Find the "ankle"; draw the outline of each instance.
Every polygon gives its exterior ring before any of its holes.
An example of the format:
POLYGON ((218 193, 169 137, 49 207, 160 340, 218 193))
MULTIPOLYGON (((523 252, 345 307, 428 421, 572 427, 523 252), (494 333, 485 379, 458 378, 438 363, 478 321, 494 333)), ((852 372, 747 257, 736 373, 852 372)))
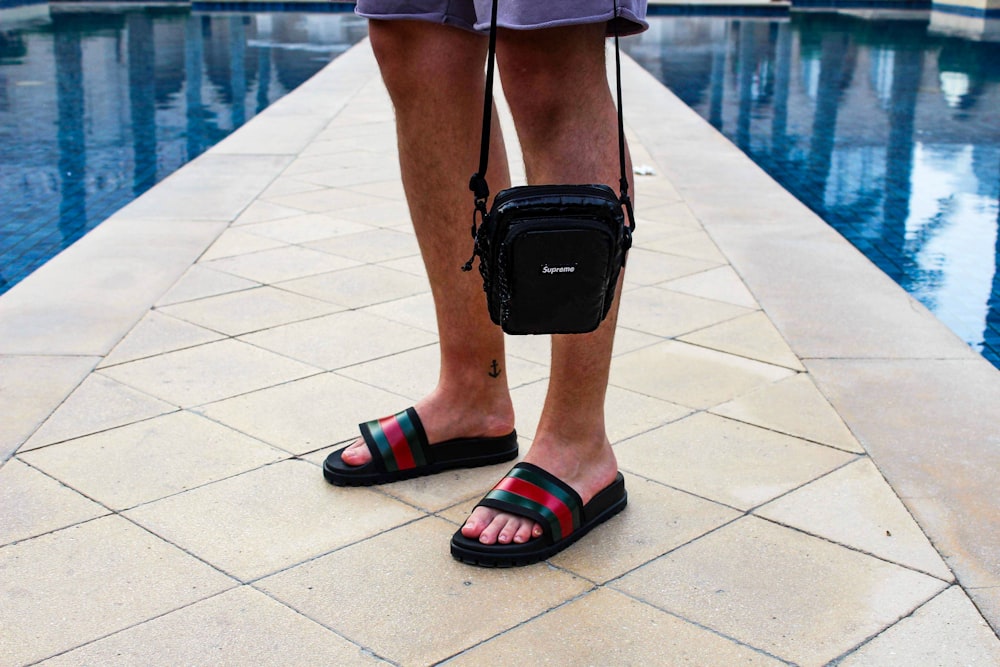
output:
POLYGON ((568 441, 543 434, 537 434, 524 460, 538 466, 567 483, 578 492, 585 503, 614 480, 618 471, 617 461, 612 448, 606 437, 590 442, 582 440, 568 441))
POLYGON ((443 390, 439 388, 417 403, 415 407, 432 442, 458 437, 488 437, 508 435, 514 428, 514 413, 513 406, 508 392, 486 393, 470 390, 456 393, 443 390))

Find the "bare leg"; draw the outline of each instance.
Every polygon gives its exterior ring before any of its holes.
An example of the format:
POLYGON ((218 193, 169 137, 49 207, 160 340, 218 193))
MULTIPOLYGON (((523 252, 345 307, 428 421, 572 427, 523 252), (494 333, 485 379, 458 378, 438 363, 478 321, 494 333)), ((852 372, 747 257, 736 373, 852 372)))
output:
MULTIPOLYGON (((588 25, 535 31, 504 31, 498 38, 498 55, 505 92, 514 117, 530 183, 606 183, 615 187, 619 180, 616 109, 606 81, 604 25, 588 25)), ((532 448, 524 458, 562 479, 577 491, 585 503, 614 480, 618 467, 605 430, 604 405, 617 313, 617 304, 598 330, 590 334, 553 336, 552 365, 548 392, 532 448)), ((529 520, 479 506, 461 529, 465 536, 487 544, 521 542, 541 534, 541 528, 529 520)))
MULTIPOLYGON (((431 444, 456 437, 507 435, 515 425, 505 372, 494 378, 493 363, 505 371, 503 336, 501 330, 490 322, 479 272, 463 273, 460 269, 472 252, 470 229, 473 199, 466 184, 478 164, 486 40, 481 36, 454 28, 417 21, 370 21, 370 39, 395 108, 402 177, 411 216, 432 289, 439 332, 441 355, 439 382, 434 392, 415 403, 431 444)), ((509 186, 509 177, 499 124, 494 124, 488 181, 495 192, 509 186)), ((371 460, 367 448, 358 440, 341 455, 348 465, 361 465, 371 460)))

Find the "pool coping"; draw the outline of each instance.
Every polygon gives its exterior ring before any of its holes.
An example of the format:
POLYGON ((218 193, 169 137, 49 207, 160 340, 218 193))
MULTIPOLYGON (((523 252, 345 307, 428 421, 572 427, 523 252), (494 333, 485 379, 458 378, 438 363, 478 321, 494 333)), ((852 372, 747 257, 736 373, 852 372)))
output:
MULTIPOLYGON (((1000 413, 1000 374, 916 301, 632 60, 625 58, 623 73, 628 131, 666 175, 834 407, 932 541, 995 631, 1000 628, 1000 519, 995 491, 995 471, 1000 469, 1000 436, 990 417, 1000 413)), ((13 404, 12 415, 0 429, 0 466, 11 456, 215 240, 371 78, 367 66, 360 67, 367 41, 343 54, 313 78, 250 121, 237 132, 160 183, 0 297, 0 394, 13 404)))

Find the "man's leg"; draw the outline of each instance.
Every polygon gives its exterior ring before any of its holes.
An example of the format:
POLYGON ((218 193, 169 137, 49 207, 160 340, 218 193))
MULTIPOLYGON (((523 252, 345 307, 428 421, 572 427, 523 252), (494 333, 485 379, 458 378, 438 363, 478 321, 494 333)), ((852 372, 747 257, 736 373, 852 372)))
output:
MULTIPOLYGON (((470 232, 474 199, 466 184, 478 165, 487 40, 481 36, 455 28, 418 21, 371 21, 370 40, 395 109, 402 177, 411 216, 432 289, 440 338, 441 364, 438 387, 415 405, 431 443, 462 437, 507 435, 515 426, 505 371, 503 336, 501 330, 490 322, 479 272, 463 273, 460 269, 471 254, 473 242, 470 232)), ((499 125, 494 123, 488 180, 494 192, 509 186, 509 178, 499 125)), ((358 440, 341 457, 348 465, 362 465, 371 459, 367 448, 358 440)))
MULTIPOLYGON (((605 25, 596 24, 534 31, 503 31, 498 37, 498 60, 505 92, 513 114, 530 183, 606 183, 617 189, 620 176, 616 109, 605 79, 605 25)), ((532 446, 525 458, 573 486, 585 503, 614 480, 618 467, 605 430, 604 405, 617 312, 617 303, 597 331, 589 334, 553 336, 552 367, 546 400, 532 446)), ((490 508, 478 507, 463 526, 462 533, 485 544, 523 542, 542 533, 540 527, 530 520, 504 514, 490 508)))

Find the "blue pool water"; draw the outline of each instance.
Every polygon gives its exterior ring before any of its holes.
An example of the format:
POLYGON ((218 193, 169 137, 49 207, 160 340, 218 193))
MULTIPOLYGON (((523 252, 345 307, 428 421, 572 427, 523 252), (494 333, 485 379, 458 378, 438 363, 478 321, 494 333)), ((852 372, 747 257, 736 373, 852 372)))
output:
POLYGON ((368 32, 365 22, 349 13, 297 14, 220 14, 193 12, 186 6, 141 7, 124 3, 116 5, 30 5, 0 8, 0 294, 133 199, 233 131, 276 100, 299 85, 368 32))
POLYGON ((629 53, 789 190, 836 229, 992 363, 1000 368, 1000 235, 998 231, 1000 181, 1000 44, 974 41, 942 34, 927 16, 905 20, 866 20, 831 14, 793 13, 790 19, 777 20, 694 17, 653 18, 650 32, 625 42, 629 53))

